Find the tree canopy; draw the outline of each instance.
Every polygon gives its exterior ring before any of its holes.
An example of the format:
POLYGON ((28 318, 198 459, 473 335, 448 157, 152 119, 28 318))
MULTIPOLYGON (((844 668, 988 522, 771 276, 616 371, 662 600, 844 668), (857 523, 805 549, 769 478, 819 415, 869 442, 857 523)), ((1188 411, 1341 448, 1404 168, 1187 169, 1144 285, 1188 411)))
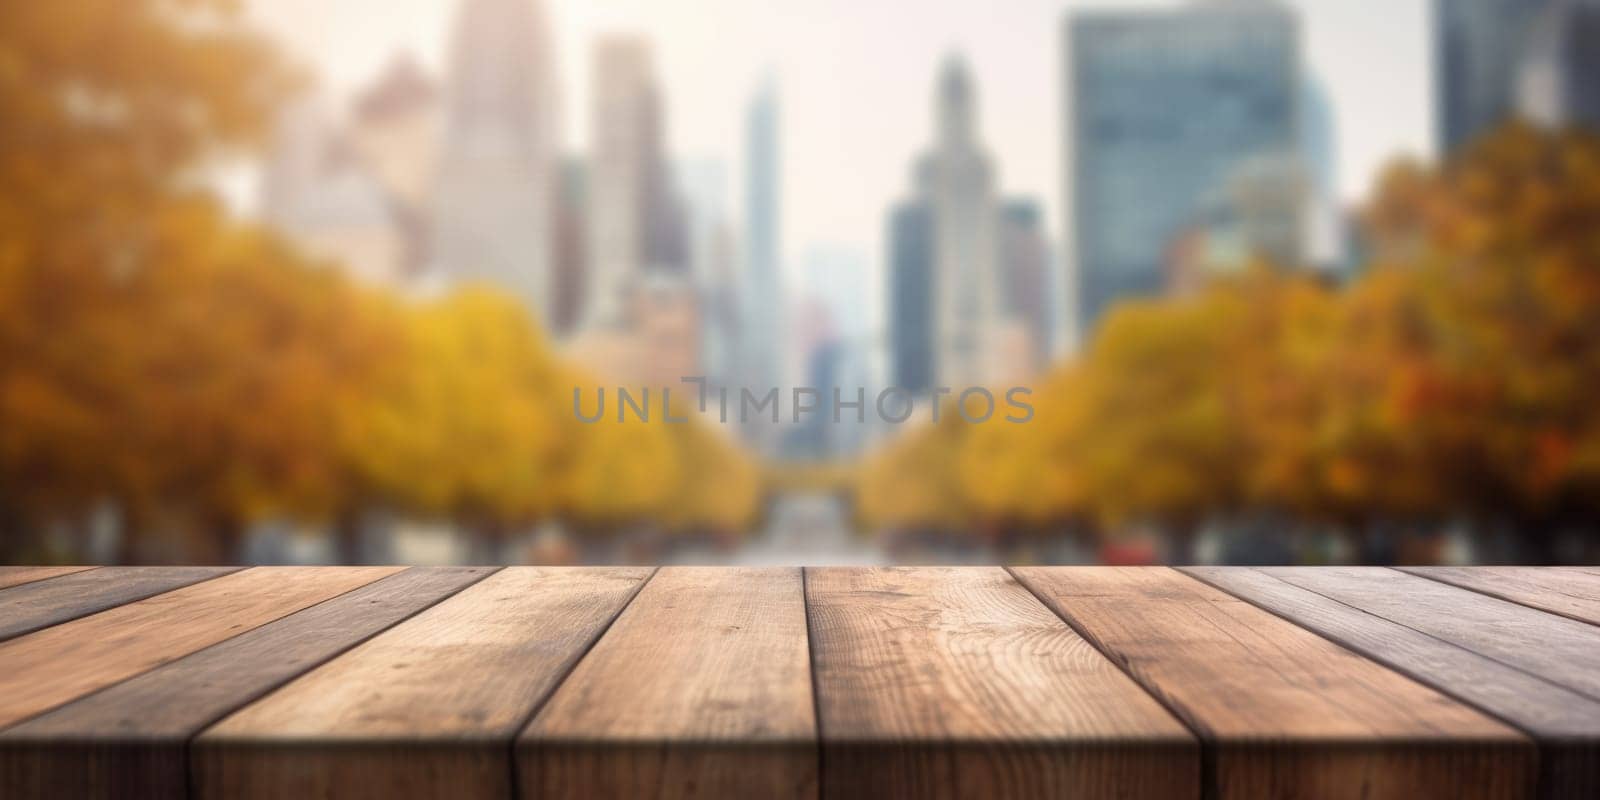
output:
POLYGON ((580 425, 570 409, 570 391, 590 381, 561 359, 523 306, 487 287, 466 287, 437 298, 419 299, 349 282, 336 265, 314 261, 268 230, 232 218, 202 180, 218 158, 257 146, 269 116, 301 79, 270 46, 241 23, 237 3, 226 0, 64 0, 0 6, 0 375, 0 545, 24 549, 28 533, 110 505, 124 518, 124 559, 135 559, 140 546, 215 560, 232 559, 244 525, 267 517, 331 522, 372 509, 448 521, 485 536, 497 536, 559 518, 591 533, 644 522, 665 530, 740 530, 755 513, 760 487, 755 468, 730 440, 702 425, 580 425))
POLYGON ((885 494, 864 504, 874 525, 892 528, 926 525, 924 496, 940 497, 941 519, 981 527, 985 519, 1026 526, 1083 516, 1109 528, 1130 520, 1157 521, 1181 530, 1207 518, 1262 510, 1353 526, 1373 519, 1473 519, 1487 525, 1510 525, 1536 538, 1563 520, 1593 520, 1600 495, 1600 314, 1600 139, 1580 132, 1553 133, 1512 126, 1437 168, 1402 162, 1388 171, 1364 218, 1371 256, 1360 277, 1342 288, 1269 263, 1215 280, 1195 295, 1128 302, 1113 311, 1077 362, 1059 368, 1036 387, 1036 417, 1029 424, 926 428, 889 447, 863 474, 863 492, 885 494), (964 468, 956 481, 929 450, 964 468))

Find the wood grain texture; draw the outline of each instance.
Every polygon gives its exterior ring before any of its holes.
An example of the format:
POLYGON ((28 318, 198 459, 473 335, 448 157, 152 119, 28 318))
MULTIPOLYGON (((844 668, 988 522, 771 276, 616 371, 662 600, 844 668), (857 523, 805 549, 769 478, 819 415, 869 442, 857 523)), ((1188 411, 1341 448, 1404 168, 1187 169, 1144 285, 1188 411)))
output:
POLYGON ((0 642, 65 622, 238 571, 238 567, 161 567, 141 568, 109 567, 83 571, 46 580, 28 583, 0 592, 0 642))
POLYGON ((1212 585, 1385 664, 1509 722, 1534 736, 1539 744, 1539 796, 1548 798, 1600 796, 1600 703, 1535 676, 1405 626, 1288 583, 1254 568, 1193 567, 1182 570, 1212 585))
POLYGON ((94 569, 92 566, 0 566, 0 589, 2 589, 68 574, 94 569))
POLYGON ((1000 568, 823 568, 805 570, 820 730, 823 741, 823 795, 829 797, 1048 797, 1071 796, 1172 797, 1197 796, 1200 775, 1199 748, 1184 727, 1000 568))
POLYGON ((210 724, 296 676, 493 572, 490 568, 449 567, 408 569, 256 628, 0 732, 0 797, 155 798, 177 797, 187 793, 188 769, 186 750, 189 739, 210 724))
POLYGON ((1535 755, 1531 742, 1515 731, 1427 687, 1254 606, 1172 570, 1093 567, 1017 568, 1016 575, 1206 739, 1208 794, 1223 797, 1524 797, 1534 788, 1535 755))
POLYGON ((1517 668, 1600 701, 1600 628, 1556 615, 1387 568, 1373 567, 1285 568, 1264 568, 1267 574, 1517 668))
POLYGON ((235 798, 303 796, 365 798, 419 797, 502 798, 512 794, 511 741, 537 708, 651 575, 646 568, 506 568, 338 657, 219 722, 196 738, 191 751, 194 785, 200 797, 235 798))
POLYGON ((1406 572, 1600 626, 1600 574, 1577 568, 1512 566, 1508 567, 1443 567, 1399 568, 1406 572))
POLYGON ((0 729, 300 610, 337 596, 395 572, 400 568, 256 567, 161 594, 5 642, 0 644, 0 729))
POLYGON ((718 797, 815 798, 817 793, 817 749, 802 575, 798 568, 744 569, 669 567, 659 571, 558 689, 520 737, 518 760, 522 796, 545 798, 718 797))

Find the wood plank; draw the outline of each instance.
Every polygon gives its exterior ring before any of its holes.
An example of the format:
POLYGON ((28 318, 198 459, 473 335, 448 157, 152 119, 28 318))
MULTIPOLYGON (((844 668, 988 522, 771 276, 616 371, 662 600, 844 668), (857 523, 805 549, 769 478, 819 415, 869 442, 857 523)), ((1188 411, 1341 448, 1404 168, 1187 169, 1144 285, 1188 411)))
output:
POLYGON ((512 794, 511 741, 553 689, 647 580, 649 569, 512 567, 502 570, 323 665, 217 723, 194 740, 191 755, 194 785, 200 797, 237 798, 302 796, 366 798, 419 797, 501 798, 512 794))
POLYGON ((65 622, 238 571, 238 567, 109 567, 84 571, 13 587, 0 594, 0 642, 65 622))
POLYGON ((518 766, 522 796, 546 798, 639 797, 679 798, 744 796, 803 798, 817 796, 817 746, 802 577, 799 568, 745 569, 671 567, 660 570, 549 700, 519 738, 518 766))
POLYGON ((0 590, 11 587, 68 574, 94 569, 94 566, 0 566, 0 590))
POLYGON ((1577 568, 1508 566, 1460 568, 1450 567, 1400 568, 1406 572, 1600 626, 1600 574, 1577 568))
POLYGON ((805 572, 820 730, 823 741, 823 795, 830 797, 1052 797, 1067 796, 1196 797, 1200 781, 1199 748, 1190 733, 1145 692, 1043 606, 1001 568, 808 568, 805 572))
POLYGON ((222 717, 332 657, 494 572, 491 567, 410 568, 264 625, 51 711, 0 733, 0 796, 32 797, 57 796, 85 798, 178 797, 188 792, 187 740, 222 717))
POLYGON ((394 567, 342 568, 273 568, 256 567, 195 584, 0 643, 0 729, 317 603, 339 595, 397 571, 394 567))
POLYGON ((1017 576, 1205 738, 1207 753, 1207 794, 1214 796, 1331 797, 1523 797, 1534 788, 1535 754, 1531 742, 1516 731, 1427 687, 1239 599, 1170 569, 1066 568, 1017 568, 1017 576))
POLYGON ((1380 567, 1278 568, 1262 570, 1285 581, 1496 660, 1600 701, 1600 628, 1460 588, 1380 567))
POLYGON ((1600 797, 1600 703, 1535 676, 1418 631, 1291 584, 1253 568, 1193 567, 1182 570, 1216 587, 1292 621, 1516 725, 1539 741, 1539 796, 1544 797, 1600 797))

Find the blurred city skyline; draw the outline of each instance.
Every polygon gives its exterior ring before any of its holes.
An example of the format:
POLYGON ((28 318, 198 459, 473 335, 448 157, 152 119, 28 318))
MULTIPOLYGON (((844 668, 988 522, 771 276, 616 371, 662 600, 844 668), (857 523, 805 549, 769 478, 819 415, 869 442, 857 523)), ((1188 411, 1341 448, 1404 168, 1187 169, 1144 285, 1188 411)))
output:
POLYGON ((15 6, 0 36, 0 116, 1 196, 0 268, 0 524, 12 553, 92 553, 113 559, 383 559, 411 528, 447 549, 416 558, 562 561, 755 558, 764 562, 1015 557, 1067 561, 1570 559, 1592 544, 1600 463, 1593 220, 1600 209, 1600 0, 1439 0, 1390 3, 1193 0, 1172 3, 774 4, 463 0, 170 6, 165 0, 62 0, 66 7, 15 6), (611 414, 598 426, 573 417, 575 393, 627 386, 682 426, 611 414), (1027 393, 1031 425, 981 426, 963 412, 1014 387, 1027 393), (685 375, 768 418, 694 411, 685 375), (259 538, 301 526, 323 533, 313 551, 253 548, 259 538), (907 414, 854 413, 899 391, 907 414))
MULTIPOLYGON (((1315 43, 1340 26, 1284 0, 1198 0, 1174 5, 1076 4, 1054 15, 1055 41, 1013 42, 998 79, 977 60, 994 46, 980 26, 941 51, 928 75, 900 75, 906 64, 880 49, 856 81, 839 80, 857 53, 847 46, 786 51, 816 31, 772 26, 786 14, 745 15, 707 6, 694 16, 727 22, 709 60, 718 74, 673 80, 671 71, 695 26, 624 4, 581 9, 563 24, 560 4, 529 0, 461 0, 429 33, 449 46, 443 65, 429 67, 428 46, 394 44, 374 76, 342 92, 338 80, 315 82, 278 111, 250 213, 361 281, 424 296, 459 284, 486 283, 519 299, 570 358, 603 379, 659 387, 691 373, 736 390, 806 384, 839 390, 896 385, 937 404, 940 388, 1030 380, 1081 351, 1111 308, 1127 300, 1182 295, 1259 260, 1338 285, 1356 274, 1364 233, 1342 186, 1346 128, 1402 134, 1396 125, 1351 124, 1336 86, 1363 73, 1348 63, 1318 67, 1315 43), (805 89, 821 75, 836 102, 873 101, 870 111, 813 113, 805 89), (706 150, 687 149, 677 131, 711 121, 737 135, 706 150), (1048 133, 1059 162, 1015 150, 1017 128, 1048 133), (811 232, 821 207, 877 230, 860 239, 842 228, 811 232), (856 131, 825 154, 816 153, 818 116, 856 131), (995 111, 991 95, 1032 97, 1023 125, 995 111), (1019 188, 1015 173, 1034 179, 1048 171, 1059 190, 1019 188), (1014 54, 1035 50, 1059 54, 1045 69, 1014 54), (900 173, 889 191, 873 185, 878 169, 900 173), (770 39, 757 65, 740 48, 770 39)), ((1431 53, 1431 140, 1450 150, 1518 115, 1553 127, 1588 118, 1586 64, 1566 42, 1588 25, 1580 0, 1551 0, 1534 10, 1507 0, 1438 1, 1411 51, 1431 53)), ((755 429, 741 434, 764 456, 851 457, 889 432, 851 437, 842 449, 822 446, 823 433, 755 429)), ((919 45, 886 34, 876 8, 840 28, 911 52, 940 36, 941 22, 917 26, 919 45)), ((279 31, 289 50, 316 52, 338 37, 337 18, 310 37, 279 31)), ((1390 79, 1354 92, 1354 107, 1406 84, 1390 79)), ((1372 175, 1406 156, 1391 151, 1372 175)))
MULTIPOLYGON (((636 2, 629 0, 583 3, 552 0, 539 4, 550 33, 551 61, 560 96, 562 152, 581 153, 589 147, 593 49, 603 36, 622 33, 648 41, 665 108, 664 150, 670 159, 721 163, 735 222, 742 218, 744 118, 750 98, 765 79, 775 80, 784 112, 782 127, 783 197, 780 264, 789 282, 804 285, 807 259, 819 248, 854 251, 880 279, 884 268, 883 215, 904 193, 913 159, 928 143, 934 112, 932 89, 941 63, 952 54, 965 58, 976 86, 980 131, 1003 192, 1039 201, 1048 240, 1061 241, 1061 35, 1068 14, 1101 10, 1169 10, 1190 4, 1173 0, 1101 0, 1070 2, 1028 0, 992 8, 961 2, 845 4, 836 3, 636 2)), ((1382 165, 1401 155, 1431 156, 1435 147, 1430 1, 1289 0, 1301 23, 1303 56, 1308 75, 1325 88, 1333 114, 1335 187, 1346 205, 1365 196, 1382 165)), ((377 80, 400 53, 416 59, 433 79, 442 81, 457 3, 428 0, 311 2, 304 0, 251 0, 252 17, 313 71, 329 101, 341 106, 377 80)), ((867 281, 874 293, 884 281, 867 281)))

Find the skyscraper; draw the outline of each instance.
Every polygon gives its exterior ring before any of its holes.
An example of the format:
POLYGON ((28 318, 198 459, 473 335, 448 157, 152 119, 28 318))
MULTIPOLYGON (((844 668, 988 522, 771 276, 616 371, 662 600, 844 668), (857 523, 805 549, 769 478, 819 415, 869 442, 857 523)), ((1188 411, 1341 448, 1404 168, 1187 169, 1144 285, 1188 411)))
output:
POLYGON ((976 94, 966 63, 958 56, 951 56, 942 67, 935 98, 936 140, 919 167, 919 176, 932 213, 935 244, 934 332, 937 380, 949 386, 982 383, 991 378, 985 367, 1000 308, 1000 283, 996 271, 997 239, 993 175, 988 157, 978 140, 976 94))
POLYGON ((1042 304, 1014 302, 1013 279, 1032 269, 1040 270, 1034 283, 1043 283, 1042 233, 1026 217, 997 199, 993 166, 978 137, 976 92, 965 61, 953 55, 943 62, 934 93, 934 141, 914 165, 911 196, 892 210, 887 229, 889 374, 896 386, 915 392, 988 383, 1019 376, 1018 363, 1035 359, 1015 357, 1046 337, 1033 338, 1032 325, 1041 318, 1042 304))
POLYGON ((313 256, 338 264, 345 273, 365 282, 394 285, 411 276, 404 274, 412 236, 402 202, 369 166, 350 135, 333 124, 332 119, 314 98, 286 106, 278 115, 263 179, 262 214, 267 222, 313 256))
POLYGON ((704 328, 701 338, 702 360, 707 377, 718 387, 737 380, 738 310, 738 282, 735 272, 734 236, 728 206, 726 171, 722 161, 711 158, 692 158, 678 161, 675 172, 677 192, 685 208, 689 271, 699 292, 702 312, 699 318, 704 328))
POLYGON ((775 83, 769 79, 759 89, 748 111, 746 132, 745 205, 745 268, 742 281, 741 330, 744 343, 743 368, 745 384, 758 393, 779 384, 783 368, 780 342, 784 321, 780 235, 781 231, 781 179, 780 168, 779 103, 775 83))
POLYGON ((1517 108, 1521 115, 1534 123, 1555 128, 1578 126, 1600 130, 1600 0, 1551 0, 1531 24, 1518 72, 1517 108))
POLYGON ((929 207, 919 198, 896 205, 888 221, 888 283, 887 292, 888 308, 889 380, 893 385, 915 393, 926 393, 934 387, 932 296, 935 289, 933 223, 929 207))
POLYGON ((1309 262, 1325 272, 1336 275, 1347 268, 1341 231, 1342 215, 1337 181, 1338 157, 1336 119, 1329 95, 1320 81, 1307 77, 1302 83, 1299 126, 1300 150, 1308 192, 1304 233, 1305 255, 1309 262))
POLYGON ((999 209, 998 234, 999 257, 997 263, 1001 281, 1000 312, 1011 324, 1010 332, 1020 339, 1012 349, 1014 363, 1009 371, 1016 375, 1030 374, 1043 361, 1049 350, 1052 322, 1047 291, 1049 256, 1039 205, 1028 199, 1007 199, 999 209))
POLYGON ((555 302, 549 324, 552 335, 564 338, 574 333, 581 321, 588 271, 587 243, 588 221, 588 163, 579 156, 565 156, 561 163, 559 188, 556 204, 554 287, 555 302))
POLYGON ((822 301, 838 336, 857 345, 866 338, 873 327, 871 300, 875 292, 868 285, 868 258, 854 247, 841 244, 813 244, 802 254, 800 262, 800 281, 805 293, 822 301))
POLYGON ((1120 298, 1158 293, 1163 287, 1163 253, 1192 219, 1202 198, 1222 185, 1247 159, 1296 152, 1300 58, 1298 20, 1275 0, 1234 0, 1194 4, 1163 12, 1085 12, 1068 15, 1064 31, 1066 134, 1063 154, 1066 207, 1064 226, 1069 248, 1068 280, 1074 282, 1075 326, 1080 333, 1091 330, 1107 307, 1120 298))
POLYGON ((555 317, 553 285, 558 151, 558 98, 547 30, 536 0, 462 0, 450 53, 445 129, 439 167, 432 240, 433 265, 447 280, 489 280, 517 294, 546 321, 555 317))
POLYGON ((1436 113, 1436 131, 1441 153, 1451 153, 1473 138, 1507 121, 1514 114, 1518 70, 1523 60, 1530 26, 1551 0, 1434 0, 1433 7, 1436 113))
POLYGON ((712 158, 679 159, 674 170, 676 197, 684 209, 688 269, 700 283, 710 280, 714 273, 713 262, 721 245, 718 240, 726 235, 725 229, 729 221, 726 172, 722 161, 712 158))
POLYGON ((428 241, 433 210, 433 193, 437 172, 442 115, 439 89, 411 56, 402 54, 393 61, 370 87, 358 94, 353 104, 348 136, 361 161, 383 187, 392 216, 398 221, 404 241, 404 252, 396 273, 403 279, 414 279, 423 273, 429 256, 428 241))
POLYGON ((653 160, 658 154, 654 140, 659 130, 659 106, 648 43, 636 37, 610 36, 599 39, 593 52, 593 92, 590 130, 591 158, 588 186, 588 264, 583 325, 589 328, 612 325, 620 319, 626 285, 642 273, 648 260, 653 196, 653 160))

